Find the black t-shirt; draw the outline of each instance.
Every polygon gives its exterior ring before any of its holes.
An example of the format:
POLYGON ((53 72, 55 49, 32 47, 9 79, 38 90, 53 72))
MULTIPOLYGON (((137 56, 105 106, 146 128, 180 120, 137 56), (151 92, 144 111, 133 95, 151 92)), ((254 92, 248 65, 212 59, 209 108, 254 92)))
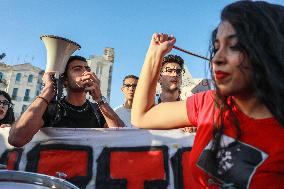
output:
POLYGON ((82 106, 75 106, 70 104, 63 99, 62 100, 51 102, 48 106, 43 116, 44 126, 42 127, 53 127, 76 128, 103 128, 106 121, 105 120, 100 110, 97 106, 96 104, 92 103, 87 100, 86 101, 82 106))

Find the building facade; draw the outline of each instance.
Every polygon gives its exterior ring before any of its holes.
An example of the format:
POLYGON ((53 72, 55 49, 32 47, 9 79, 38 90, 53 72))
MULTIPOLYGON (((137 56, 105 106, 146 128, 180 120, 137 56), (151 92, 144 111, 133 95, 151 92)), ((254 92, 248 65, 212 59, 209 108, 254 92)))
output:
POLYGON ((42 77, 44 72, 43 70, 28 63, 20 64, 11 66, 0 62, 0 90, 6 91, 11 97, 14 105, 14 112, 16 118, 20 116, 22 112, 24 112, 34 99, 40 92, 41 87, 42 83, 42 77))

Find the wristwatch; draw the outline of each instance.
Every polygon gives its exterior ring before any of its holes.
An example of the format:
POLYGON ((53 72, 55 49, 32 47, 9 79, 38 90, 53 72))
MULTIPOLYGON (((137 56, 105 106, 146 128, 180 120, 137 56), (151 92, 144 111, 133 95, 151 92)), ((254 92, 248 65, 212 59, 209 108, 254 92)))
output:
POLYGON ((102 95, 98 101, 96 101, 96 103, 98 106, 99 107, 103 104, 107 103, 107 99, 103 96, 102 95))

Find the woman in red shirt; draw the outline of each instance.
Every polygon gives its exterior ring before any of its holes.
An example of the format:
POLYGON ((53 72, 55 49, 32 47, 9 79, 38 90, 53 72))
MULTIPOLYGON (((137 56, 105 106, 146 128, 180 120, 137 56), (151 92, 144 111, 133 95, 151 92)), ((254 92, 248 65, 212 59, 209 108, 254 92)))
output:
POLYGON ((137 87, 132 110, 132 124, 140 128, 165 129, 176 128, 191 124, 198 128, 191 153, 189 165, 191 171, 189 180, 191 188, 284 188, 284 89, 284 7, 279 5, 271 4, 265 2, 239 1, 225 7, 221 14, 221 21, 217 29, 212 32, 212 52, 210 64, 212 77, 217 90, 195 94, 184 101, 165 103, 154 106, 154 96, 162 60, 166 53, 170 52, 176 40, 174 36, 170 36, 161 33, 153 35, 145 60, 137 87))

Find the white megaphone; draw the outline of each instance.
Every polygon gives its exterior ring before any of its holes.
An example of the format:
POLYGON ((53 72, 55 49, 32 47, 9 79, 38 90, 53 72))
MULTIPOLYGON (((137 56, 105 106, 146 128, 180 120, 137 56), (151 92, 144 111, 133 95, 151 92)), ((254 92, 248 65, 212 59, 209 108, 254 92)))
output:
POLYGON ((47 62, 45 72, 56 72, 55 77, 58 78, 60 74, 64 73, 65 68, 68 60, 69 58, 75 51, 80 49, 81 47, 80 45, 70 40, 60 37, 52 35, 44 35, 39 38, 44 42, 44 43, 47 50, 47 62))
POLYGON ((54 79, 55 90, 57 99, 60 99, 62 94, 63 88, 63 84, 61 80, 60 79, 61 74, 65 72, 65 68, 70 57, 75 51, 81 48, 82 47, 78 44, 70 40, 60 37, 52 35, 44 35, 40 37, 40 38, 44 43, 47 50, 47 62, 45 72, 55 72, 54 79))

